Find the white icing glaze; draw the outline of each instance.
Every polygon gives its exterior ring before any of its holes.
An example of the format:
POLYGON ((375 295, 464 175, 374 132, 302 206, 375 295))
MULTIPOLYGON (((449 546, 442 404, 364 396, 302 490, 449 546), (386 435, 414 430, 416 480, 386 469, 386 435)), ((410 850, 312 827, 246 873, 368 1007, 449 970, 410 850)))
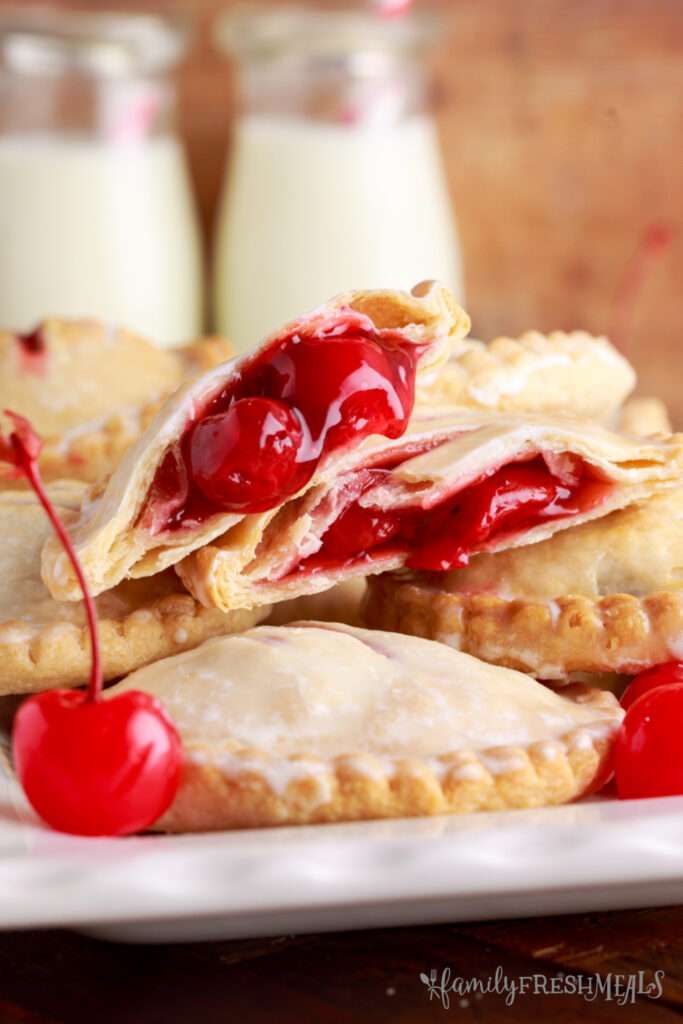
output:
POLYGON ((253 773, 265 779, 270 789, 279 797, 285 797, 290 783, 305 779, 313 779, 316 783, 316 792, 311 803, 315 805, 324 804, 332 799, 332 788, 328 764, 316 760, 266 759, 252 759, 226 754, 210 757, 200 751, 190 751, 188 760, 201 764, 211 763, 227 776, 236 778, 246 774, 253 773))
POLYGON ((494 408, 498 405, 502 397, 520 394, 526 387, 530 377, 535 376, 541 369, 559 365, 571 365, 571 358, 565 353, 556 351, 546 353, 515 367, 505 366, 504 372, 500 372, 491 376, 482 383, 472 382, 468 388, 470 395, 480 404, 487 407, 494 408))
MULTIPOLYGON (((573 730, 605 724, 607 730, 614 728, 621 714, 616 707, 601 708, 578 704, 548 689, 523 674, 489 665, 437 643, 414 637, 362 630, 335 624, 310 624, 288 627, 260 627, 239 635, 212 640, 196 649, 140 669, 108 693, 140 688, 161 698, 189 747, 234 753, 240 749, 259 749, 278 759, 300 755, 322 759, 369 754, 381 759, 434 758, 454 752, 525 746, 538 741, 555 739, 573 730)), ((489 770, 504 771, 521 765, 517 754, 503 750, 489 753, 489 770)), ((449 769, 439 762, 439 773, 449 769)))
POLYGON ((467 762, 451 770, 457 780, 475 780, 480 779, 484 771, 483 767, 477 762, 467 762))
POLYGON ((683 634, 678 635, 678 636, 670 638, 668 642, 669 651, 673 659, 678 660, 683 660, 683 634))
POLYGON ((554 760, 558 758, 562 751, 561 745, 553 741, 545 741, 537 746, 537 753, 542 760, 554 760))

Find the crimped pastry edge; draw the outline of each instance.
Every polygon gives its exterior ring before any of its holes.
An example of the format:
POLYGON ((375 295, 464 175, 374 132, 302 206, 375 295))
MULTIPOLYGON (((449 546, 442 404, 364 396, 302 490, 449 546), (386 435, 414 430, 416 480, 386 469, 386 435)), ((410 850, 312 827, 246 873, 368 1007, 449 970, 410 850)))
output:
MULTIPOLYGON (((188 593, 171 593, 134 610, 120 618, 100 618, 98 624, 104 680, 115 679, 149 663, 197 646, 211 637, 244 631, 259 623, 270 611, 269 607, 225 613, 203 607, 188 593)), ((32 627, 19 620, 0 623, 0 695, 31 693, 58 686, 70 687, 82 685, 89 679, 91 663, 90 640, 87 627, 64 621, 46 625, 29 638, 24 635, 32 627), (18 640, 2 641, 2 632, 16 631, 18 640)))
POLYGON ((611 777, 610 755, 612 742, 622 716, 614 695, 579 685, 565 687, 563 695, 614 714, 573 730, 556 739, 535 742, 525 746, 494 747, 481 751, 460 751, 431 758, 382 758, 362 752, 324 760, 303 754, 277 759, 260 749, 215 750, 188 745, 180 789, 171 808, 153 827, 158 831, 189 832, 330 822, 537 807, 568 802, 599 788, 611 777))
POLYGON ((362 618, 369 626, 437 640, 491 663, 515 669, 549 680, 564 680, 573 672, 635 674, 654 665, 683 656, 683 593, 661 592, 639 597, 628 594, 610 594, 597 599, 581 595, 562 595, 549 602, 522 598, 506 599, 490 594, 464 594, 447 592, 431 581, 389 575, 368 580, 368 590, 362 618))
POLYGON ((535 330, 529 330, 515 338, 505 336, 497 337, 487 343, 468 338, 431 387, 418 389, 418 403, 450 402, 462 406, 503 411, 534 412, 563 412, 603 420, 627 398, 636 383, 635 371, 621 353, 603 336, 595 336, 581 330, 566 332, 558 330, 545 334, 535 330), (517 388, 507 386, 520 372, 529 378, 517 388), (589 375, 592 379, 592 388, 578 387, 589 375))

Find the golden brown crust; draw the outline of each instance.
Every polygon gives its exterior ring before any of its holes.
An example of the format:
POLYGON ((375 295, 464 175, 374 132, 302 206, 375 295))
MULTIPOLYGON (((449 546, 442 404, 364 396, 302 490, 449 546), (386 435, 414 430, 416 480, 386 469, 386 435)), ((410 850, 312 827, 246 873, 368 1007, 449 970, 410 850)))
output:
POLYGON ((683 654, 683 593, 655 593, 642 597, 626 594, 612 594, 597 598, 576 595, 560 596, 553 600, 505 599, 495 595, 451 593, 426 580, 389 575, 369 580, 363 619, 372 627, 434 639, 489 662, 523 671, 542 679, 561 680, 575 672, 632 674, 683 654))
POLYGON ((185 375, 184 362, 175 352, 157 347, 135 333, 90 319, 51 318, 41 322, 32 336, 37 352, 27 345, 23 337, 11 332, 0 332, 0 408, 10 407, 29 418, 38 432, 47 437, 58 436, 86 422, 111 415, 120 409, 134 407, 175 390, 185 375))
MULTIPOLYGON (((182 349, 166 354, 177 367, 177 376, 168 378, 167 384, 173 381, 173 387, 163 386, 157 396, 139 405, 118 409, 97 420, 86 421, 62 433, 45 435, 40 461, 41 475, 46 482, 69 478, 94 483, 108 477, 127 450, 140 436, 151 422, 166 398, 175 388, 175 384, 212 368, 230 359, 234 353, 228 341, 220 337, 202 338, 182 349)), ((26 488, 25 480, 11 467, 0 463, 0 490, 26 488)), ((74 329, 80 322, 68 325, 74 329)))
POLYGON ((660 398, 635 396, 625 402, 617 414, 617 429, 621 431, 639 436, 650 436, 656 434, 666 434, 672 431, 672 423, 666 406, 660 398))
MULTIPOLYGON (((115 679, 154 661, 194 647, 212 637, 248 629, 265 617, 269 609, 223 613, 203 608, 189 594, 179 592, 174 586, 169 573, 169 594, 147 604, 141 603, 120 617, 99 617, 99 631, 104 680, 115 679)), ((88 679, 91 665, 90 642, 87 627, 67 621, 50 623, 28 637, 25 623, 19 620, 0 623, 0 694, 32 693, 58 686, 82 686, 88 679)))
POLYGON ((486 344, 475 340, 465 341, 431 386, 418 391, 418 402, 434 405, 451 404, 461 407, 520 412, 558 412, 605 421, 613 414, 635 385, 635 374, 629 363, 605 338, 592 336, 582 331, 568 333, 556 331, 546 335, 536 331, 527 331, 518 338, 500 337, 486 344))
MULTIPOLYGON (((199 748, 189 749, 179 793, 172 807, 154 827, 160 831, 187 832, 441 814, 537 807, 569 802, 601 786, 610 775, 610 751, 617 719, 615 714, 614 729, 591 734, 589 728, 576 729, 557 740, 531 743, 527 746, 499 747, 480 752, 460 752, 429 760, 404 758, 387 763, 369 755, 356 755, 323 762, 301 756, 289 758, 290 782, 284 787, 271 784, 272 759, 263 751, 243 750, 229 756, 229 768, 223 768, 213 751, 208 756, 199 748)), ((562 693, 602 710, 617 706, 613 695, 574 685, 562 693)))
MULTIPOLYGON (((28 492, 0 492, 0 535, 5 538, 0 553, 0 694, 32 692, 49 687, 79 685, 87 681, 90 669, 90 644, 82 602, 67 605, 52 600, 40 580, 40 552, 46 536, 50 534, 49 522, 36 498, 28 492)), ((169 571, 147 580, 122 582, 118 587, 96 598, 105 679, 111 679, 165 656, 194 647, 209 637, 247 629, 265 616, 248 613, 225 614, 204 608, 185 591, 175 573, 169 571)), ((79 482, 63 481, 49 486, 49 495, 63 522, 67 525, 77 513, 86 486, 79 482)))

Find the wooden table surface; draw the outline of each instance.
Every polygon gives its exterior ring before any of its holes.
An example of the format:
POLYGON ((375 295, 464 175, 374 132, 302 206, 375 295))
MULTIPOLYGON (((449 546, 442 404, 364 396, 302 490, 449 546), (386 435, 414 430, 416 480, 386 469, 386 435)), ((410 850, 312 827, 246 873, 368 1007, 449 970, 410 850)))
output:
POLYGON ((581 1021, 658 1024, 679 1019, 683 1005, 683 908, 668 908, 617 913, 275 938, 248 941, 162 946, 127 946, 102 943, 63 931, 0 933, 0 1024, 191 1024, 225 1024, 262 1021, 303 1024, 368 1021, 398 1024, 439 1020, 572 1022, 581 1021), (500 966, 509 980, 531 975, 557 977, 634 975, 643 970, 648 981, 656 971, 665 971, 660 999, 637 998, 622 1005, 599 996, 589 1003, 579 995, 521 995, 508 1007, 502 995, 452 997, 448 1009, 429 994, 419 975, 448 967, 461 978, 488 978, 500 966))

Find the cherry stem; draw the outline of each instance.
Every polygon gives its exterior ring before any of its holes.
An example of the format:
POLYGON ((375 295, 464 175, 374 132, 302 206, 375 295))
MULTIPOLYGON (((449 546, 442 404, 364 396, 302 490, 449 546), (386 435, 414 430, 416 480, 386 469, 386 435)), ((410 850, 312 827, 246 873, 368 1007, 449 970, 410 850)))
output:
POLYGON ((94 602, 88 587, 81 567, 70 539, 45 490, 37 464, 34 460, 27 460, 22 468, 44 509, 70 561, 82 590, 91 645, 91 671, 88 686, 88 700, 95 701, 100 699, 103 686, 97 619, 94 602))

